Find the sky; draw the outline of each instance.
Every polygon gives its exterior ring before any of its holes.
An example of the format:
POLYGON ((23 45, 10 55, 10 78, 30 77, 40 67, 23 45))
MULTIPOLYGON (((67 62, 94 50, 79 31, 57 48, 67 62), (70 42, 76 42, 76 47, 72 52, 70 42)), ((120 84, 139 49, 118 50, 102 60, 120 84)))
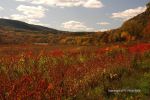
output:
POLYGON ((150 1, 148 0, 0 0, 0 18, 4 18, 9 19, 18 20, 26 22, 30 24, 42 25, 48 27, 66 31, 104 31, 120 27, 123 22, 145 11, 146 10, 146 6, 145 5, 150 1))

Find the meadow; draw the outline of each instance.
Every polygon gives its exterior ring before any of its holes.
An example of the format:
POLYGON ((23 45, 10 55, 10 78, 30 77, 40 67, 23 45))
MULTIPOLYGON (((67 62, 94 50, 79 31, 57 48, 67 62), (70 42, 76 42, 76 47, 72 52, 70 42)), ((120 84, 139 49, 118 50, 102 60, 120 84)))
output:
POLYGON ((117 44, 101 46, 61 46, 39 45, 31 45, 27 44, 21 45, 0 45, 0 100, 148 100, 150 97, 150 42, 141 42, 139 43, 133 43, 117 44), (111 90, 123 90, 116 92, 111 92, 111 90))

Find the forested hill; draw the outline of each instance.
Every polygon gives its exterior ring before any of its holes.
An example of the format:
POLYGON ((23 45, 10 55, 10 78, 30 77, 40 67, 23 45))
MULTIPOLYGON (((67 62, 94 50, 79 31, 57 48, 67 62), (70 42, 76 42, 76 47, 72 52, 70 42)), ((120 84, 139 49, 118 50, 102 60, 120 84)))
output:
POLYGON ((0 18, 0 27, 3 27, 9 29, 7 30, 21 31, 31 31, 35 32, 50 33, 55 33, 53 34, 58 33, 58 30, 46 27, 43 26, 30 24, 23 22, 15 20, 6 19, 0 18))
POLYGON ((148 3, 147 6, 147 10, 144 12, 140 14, 139 15, 132 18, 125 22, 124 23, 121 27, 122 28, 120 28, 114 33, 118 34, 117 33, 123 36, 124 35, 129 35, 133 38, 138 39, 145 38, 149 38, 150 34, 150 3, 148 3))

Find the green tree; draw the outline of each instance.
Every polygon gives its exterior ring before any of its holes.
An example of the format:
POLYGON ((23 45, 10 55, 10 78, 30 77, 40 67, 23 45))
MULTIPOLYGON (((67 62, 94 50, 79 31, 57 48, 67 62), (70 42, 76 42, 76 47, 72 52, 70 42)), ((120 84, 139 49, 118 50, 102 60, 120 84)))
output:
POLYGON ((148 10, 149 8, 150 10, 150 2, 148 4, 147 2, 147 6, 146 4, 148 10))

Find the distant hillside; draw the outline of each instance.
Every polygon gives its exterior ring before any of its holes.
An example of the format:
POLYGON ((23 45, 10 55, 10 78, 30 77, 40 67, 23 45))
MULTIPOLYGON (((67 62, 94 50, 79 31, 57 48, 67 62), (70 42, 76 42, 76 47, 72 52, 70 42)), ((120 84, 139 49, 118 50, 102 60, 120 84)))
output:
POLYGON ((0 27, 5 27, 9 29, 10 28, 11 29, 23 31, 34 31, 46 33, 58 33, 58 30, 53 29, 41 26, 37 25, 34 25, 19 21, 16 20, 4 19, 1 18, 0 21, 0 27))

